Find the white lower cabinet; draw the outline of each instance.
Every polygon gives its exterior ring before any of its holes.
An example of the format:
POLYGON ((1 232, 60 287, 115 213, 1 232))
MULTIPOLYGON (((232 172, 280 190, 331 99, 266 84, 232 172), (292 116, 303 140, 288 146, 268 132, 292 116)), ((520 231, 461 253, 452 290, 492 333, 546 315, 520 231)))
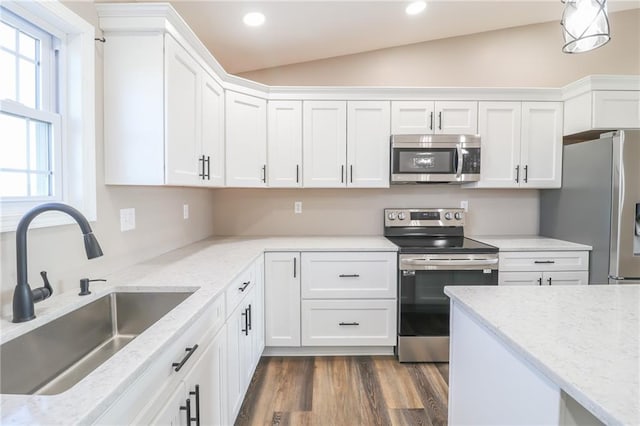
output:
POLYGON ((499 257, 499 285, 588 285, 588 263, 589 255, 588 251, 558 251, 556 252, 500 252, 499 257))
POLYGON ((265 309, 266 347, 329 346, 392 346, 396 345, 397 297, 397 252, 277 252, 265 254, 265 309))

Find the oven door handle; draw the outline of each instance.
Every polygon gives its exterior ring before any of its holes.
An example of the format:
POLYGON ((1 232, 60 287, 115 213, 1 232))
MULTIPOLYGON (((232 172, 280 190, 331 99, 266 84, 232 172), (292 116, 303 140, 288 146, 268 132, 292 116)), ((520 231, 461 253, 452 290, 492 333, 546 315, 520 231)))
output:
POLYGON ((490 266, 494 266, 498 264, 498 259, 483 259, 465 260, 467 259, 456 260, 412 259, 405 259, 401 261, 401 265, 410 265, 426 267, 465 267, 473 268, 490 266))
POLYGON ((457 157, 457 164, 456 177, 460 179, 462 172, 463 168, 464 158, 461 145, 458 144, 456 147, 457 157))

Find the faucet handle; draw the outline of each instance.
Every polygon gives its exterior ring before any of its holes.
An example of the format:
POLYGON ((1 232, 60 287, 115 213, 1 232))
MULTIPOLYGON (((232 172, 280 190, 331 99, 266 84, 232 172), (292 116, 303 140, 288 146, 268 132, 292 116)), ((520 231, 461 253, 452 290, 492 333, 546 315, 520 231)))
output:
POLYGON ((80 280, 80 293, 78 293, 78 295, 83 296, 91 294, 89 290, 89 283, 92 282, 100 281, 105 282, 108 280, 104 279, 93 279, 83 278, 81 279, 80 280))
POLYGON ((44 300, 49 297, 53 294, 53 289, 50 284, 47 275, 47 271, 41 271, 40 274, 42 278, 44 283, 44 287, 37 288, 32 290, 33 299, 34 303, 40 302, 40 301, 44 300))

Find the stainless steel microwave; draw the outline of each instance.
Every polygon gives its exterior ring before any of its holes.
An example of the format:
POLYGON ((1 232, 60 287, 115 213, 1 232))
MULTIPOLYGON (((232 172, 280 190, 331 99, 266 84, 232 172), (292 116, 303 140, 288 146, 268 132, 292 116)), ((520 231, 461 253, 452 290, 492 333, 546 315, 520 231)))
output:
POLYGON ((458 183, 478 181, 480 177, 481 141, 479 135, 392 135, 391 140, 391 184, 427 183, 458 183))

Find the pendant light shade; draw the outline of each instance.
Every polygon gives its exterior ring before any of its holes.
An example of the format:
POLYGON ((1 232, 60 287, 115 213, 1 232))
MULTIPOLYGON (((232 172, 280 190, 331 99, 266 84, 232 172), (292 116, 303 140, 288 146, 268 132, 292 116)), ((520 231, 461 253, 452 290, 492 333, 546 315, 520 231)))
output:
POLYGON ((565 8, 562 18, 561 24, 565 43, 562 50, 566 53, 580 53, 589 51, 597 48, 607 43, 610 39, 610 28, 607 13, 606 0, 560 0, 565 4, 565 8))

